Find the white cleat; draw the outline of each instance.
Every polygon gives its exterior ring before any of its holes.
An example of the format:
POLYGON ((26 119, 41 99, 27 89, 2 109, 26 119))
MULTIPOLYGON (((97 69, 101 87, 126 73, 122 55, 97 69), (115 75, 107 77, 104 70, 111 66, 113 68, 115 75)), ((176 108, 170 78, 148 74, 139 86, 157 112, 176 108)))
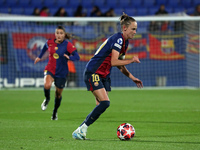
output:
POLYGON ((45 98, 42 104, 41 103, 41 108, 43 111, 47 109, 48 103, 45 98))
POLYGON ((81 126, 82 127, 78 127, 72 134, 72 136, 74 139, 81 140, 86 140, 87 127, 81 126))

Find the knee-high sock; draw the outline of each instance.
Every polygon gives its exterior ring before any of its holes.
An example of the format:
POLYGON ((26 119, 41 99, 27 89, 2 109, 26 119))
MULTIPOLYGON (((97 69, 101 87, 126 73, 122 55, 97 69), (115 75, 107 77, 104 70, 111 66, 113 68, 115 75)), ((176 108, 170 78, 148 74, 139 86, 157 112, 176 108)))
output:
POLYGON ((44 94, 46 98, 47 101, 51 100, 50 99, 50 89, 45 89, 44 87, 44 94))
POLYGON ((92 112, 88 115, 85 121, 85 124, 88 126, 95 122, 99 117, 110 105, 110 101, 101 101, 99 105, 94 108, 92 112))
POLYGON ((92 112, 90 112, 87 116, 85 120, 81 123, 80 127, 84 124, 87 119, 88 119, 92 112))
POLYGON ((61 103, 62 97, 58 98, 55 98, 54 111, 52 112, 56 113, 61 103))

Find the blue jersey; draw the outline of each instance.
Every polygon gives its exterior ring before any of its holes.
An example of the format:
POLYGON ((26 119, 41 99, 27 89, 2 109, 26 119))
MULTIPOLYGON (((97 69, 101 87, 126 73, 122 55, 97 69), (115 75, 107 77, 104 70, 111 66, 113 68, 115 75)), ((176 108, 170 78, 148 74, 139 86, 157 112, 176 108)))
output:
POLYGON ((121 56, 121 54, 123 54, 125 55, 129 43, 127 39, 126 42, 122 34, 122 33, 119 32, 111 36, 103 42, 99 48, 97 50, 95 54, 90 60, 87 64, 86 66, 86 70, 87 72, 99 74, 102 78, 106 78, 110 73, 112 68, 111 63, 111 57, 112 51, 113 49, 119 52, 121 56))
POLYGON ((73 46, 70 42, 65 40, 61 43, 59 44, 55 43, 55 40, 51 39, 45 43, 45 44, 39 56, 39 58, 41 58, 47 49, 49 52, 49 60, 47 65, 44 69, 50 72, 56 77, 64 78, 67 76, 68 72, 68 63, 67 65, 68 60, 65 56, 64 58, 64 54, 66 54, 71 57, 69 58, 72 60, 79 60, 79 56, 76 50, 75 46, 73 46), (71 55, 73 56, 70 56, 71 55))

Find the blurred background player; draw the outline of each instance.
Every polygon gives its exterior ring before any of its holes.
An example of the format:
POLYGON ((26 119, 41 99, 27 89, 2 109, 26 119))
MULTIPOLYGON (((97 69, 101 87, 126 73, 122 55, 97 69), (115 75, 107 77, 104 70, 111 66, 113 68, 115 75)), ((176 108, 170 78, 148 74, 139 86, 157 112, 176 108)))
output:
POLYGON ((108 91, 111 91, 111 81, 110 76, 112 67, 115 66, 125 75, 131 79, 139 88, 143 87, 142 81, 135 77, 129 72, 125 66, 132 63, 141 63, 136 55, 131 59, 123 59, 127 50, 129 44, 128 39, 132 39, 136 33, 137 27, 137 23, 135 19, 131 17, 124 13, 120 18, 121 31, 113 35, 106 40, 104 42, 99 48, 91 59, 87 64, 84 73, 84 80, 86 84, 88 91, 91 91, 95 97, 97 106, 93 110, 86 118, 83 122, 72 134, 72 138, 82 140, 86 139, 87 128, 98 119, 103 112, 109 107, 110 101, 108 95, 108 91))
POLYGON ((49 51, 49 60, 44 72, 44 94, 46 98, 45 99, 41 105, 41 110, 46 110, 48 104, 50 100, 50 89, 54 81, 56 89, 55 94, 55 103, 53 113, 51 119, 53 120, 57 120, 57 111, 61 103, 62 97, 62 92, 65 85, 68 72, 68 63, 67 65, 68 60, 75 61, 75 60, 79 60, 80 58, 75 47, 68 41, 64 39, 70 39, 71 37, 67 32, 66 34, 64 27, 60 26, 58 26, 55 31, 55 39, 49 39, 45 44, 40 54, 35 60, 34 64, 35 64, 40 61, 42 57, 47 50, 49 51))

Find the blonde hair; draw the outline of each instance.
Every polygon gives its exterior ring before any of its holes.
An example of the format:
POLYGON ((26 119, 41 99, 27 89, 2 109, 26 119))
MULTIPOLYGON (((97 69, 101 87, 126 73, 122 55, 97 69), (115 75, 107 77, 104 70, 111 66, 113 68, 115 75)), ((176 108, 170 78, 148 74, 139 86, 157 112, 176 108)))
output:
POLYGON ((120 20, 121 30, 125 24, 126 28, 127 27, 132 23, 130 22, 135 22, 137 21, 133 18, 129 16, 123 12, 122 17, 121 15, 120 20))

